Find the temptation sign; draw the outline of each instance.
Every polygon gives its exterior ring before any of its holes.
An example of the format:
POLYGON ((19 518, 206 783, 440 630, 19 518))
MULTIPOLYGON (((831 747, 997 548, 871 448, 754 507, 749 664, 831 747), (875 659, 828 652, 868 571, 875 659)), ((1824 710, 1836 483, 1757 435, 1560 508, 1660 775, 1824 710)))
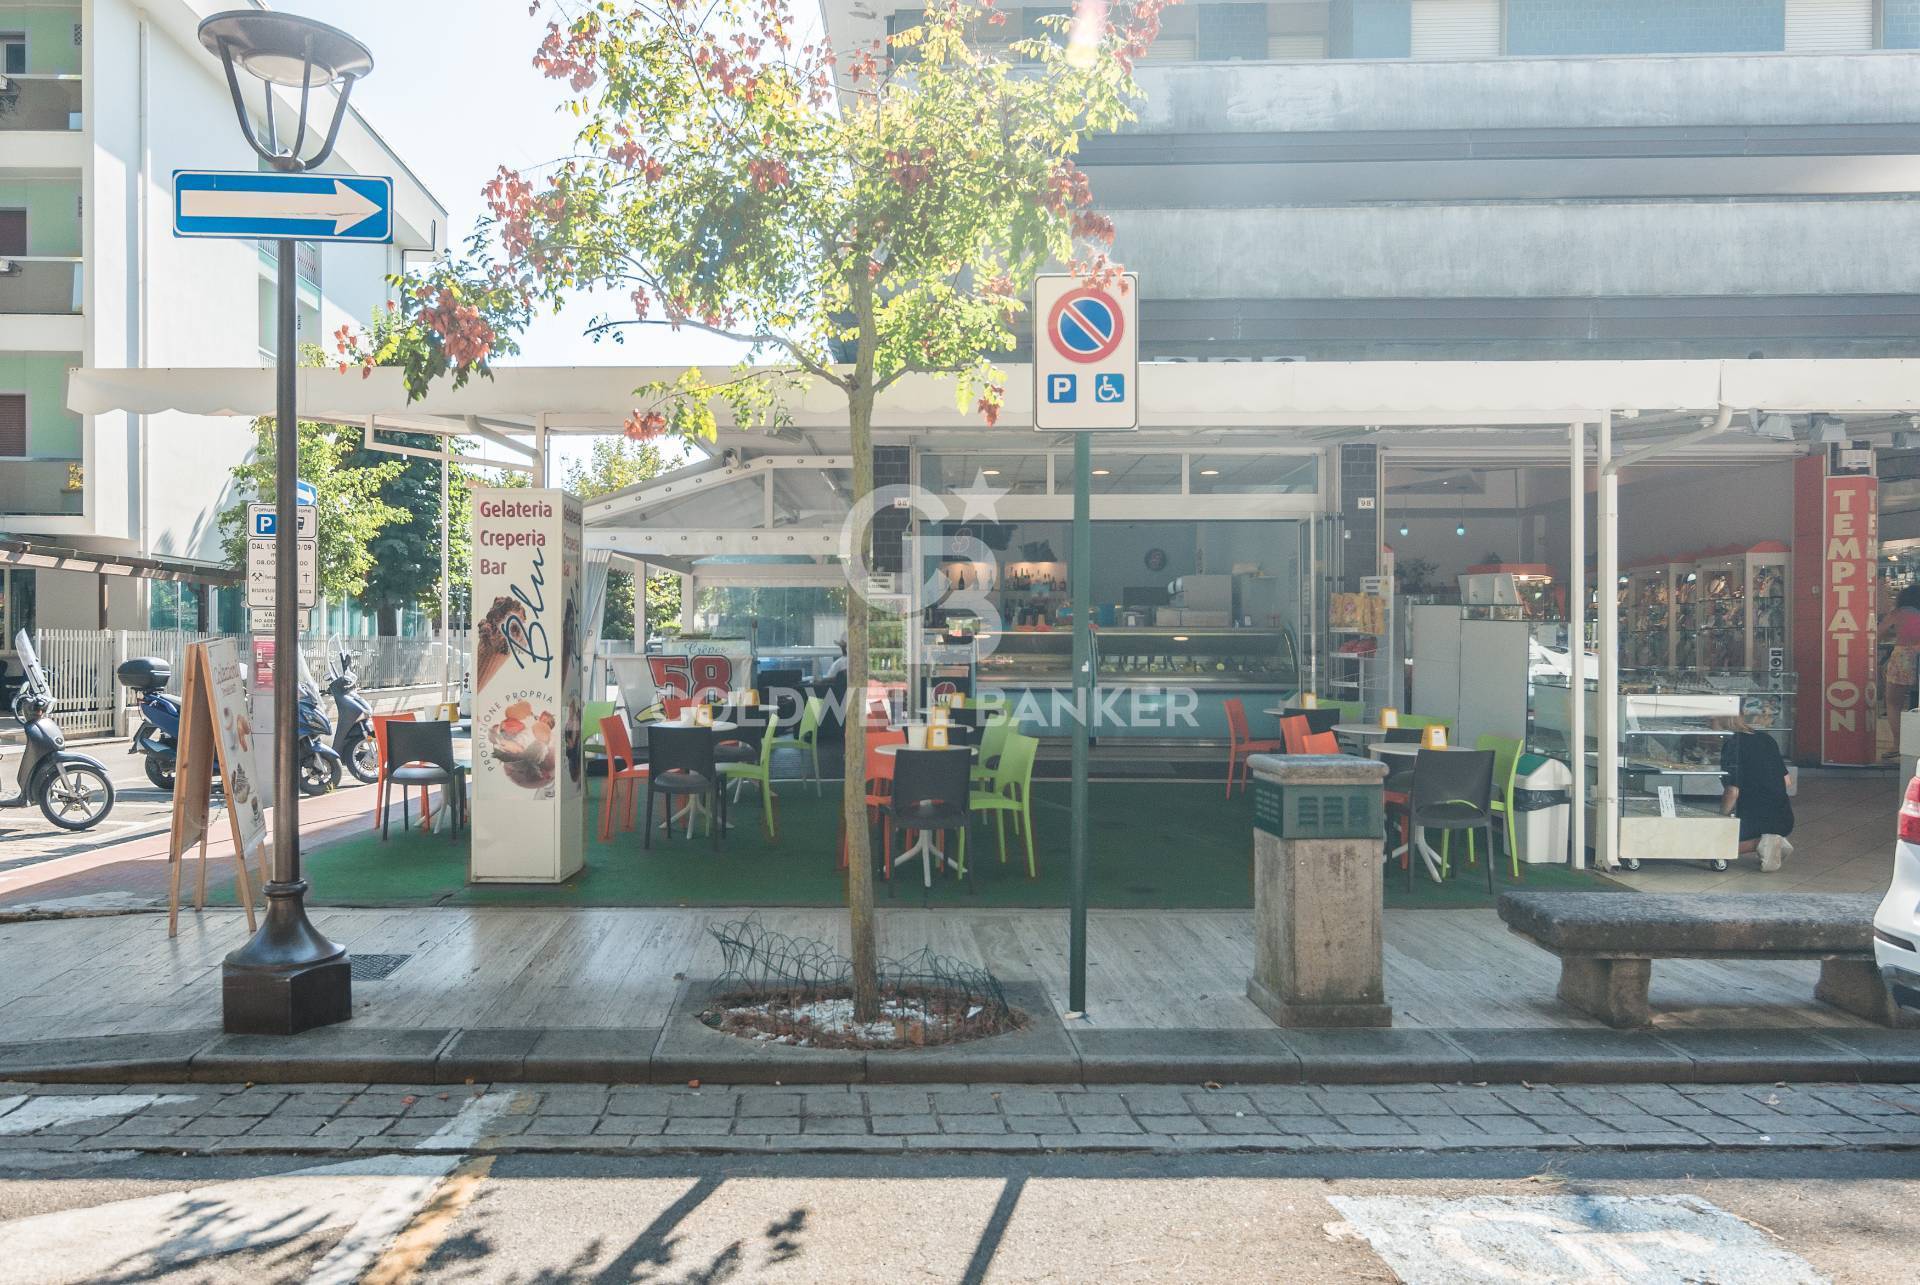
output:
POLYGON ((1820 544, 1823 646, 1819 718, 1822 762, 1838 764, 1864 764, 1876 762, 1878 707, 1876 612, 1877 482, 1873 476, 1826 477, 1820 544))

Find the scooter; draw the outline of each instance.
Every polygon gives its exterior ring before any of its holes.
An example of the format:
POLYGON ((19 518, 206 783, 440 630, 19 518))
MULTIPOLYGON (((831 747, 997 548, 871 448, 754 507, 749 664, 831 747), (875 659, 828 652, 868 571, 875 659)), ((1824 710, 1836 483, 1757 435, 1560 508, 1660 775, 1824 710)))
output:
POLYGON ((338 724, 333 743, 334 750, 345 762, 347 770, 361 783, 372 784, 379 780, 379 753, 373 726, 371 705, 359 693, 357 679, 353 672, 351 653, 343 649, 337 655, 336 667, 329 670, 327 691, 334 699, 338 724))
POLYGON ((170 792, 175 788, 181 708, 178 699, 164 690, 171 679, 171 667, 163 658, 147 657, 128 660, 116 668, 116 678, 136 695, 138 708, 144 721, 134 736, 129 751, 146 755, 144 766, 149 780, 159 789, 170 792))
POLYGON ((310 797, 323 795, 338 787, 342 776, 343 759, 327 739, 333 737, 333 727, 319 708, 319 692, 310 680, 302 676, 298 685, 298 734, 300 742, 297 775, 300 792, 310 797))
POLYGON ((16 635, 15 644, 25 675, 12 700, 12 711, 25 730, 26 746, 17 775, 20 792, 17 798, 0 801, 0 807, 13 808, 38 805, 48 820, 64 830, 84 831, 100 823, 111 811, 116 793, 104 764, 88 756, 66 750, 63 733, 50 715, 54 702, 51 685, 24 630, 16 635))

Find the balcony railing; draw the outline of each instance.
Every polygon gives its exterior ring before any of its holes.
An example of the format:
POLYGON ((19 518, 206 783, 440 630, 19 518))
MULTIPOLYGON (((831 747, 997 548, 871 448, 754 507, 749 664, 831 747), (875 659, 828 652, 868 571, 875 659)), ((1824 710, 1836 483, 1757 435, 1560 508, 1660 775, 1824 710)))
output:
POLYGON ((0 257, 0 314, 77 315, 83 311, 84 287, 82 262, 79 258, 35 256, 16 258, 0 257))
POLYGON ((0 458, 0 520, 21 516, 77 516, 84 512, 84 470, 81 460, 61 458, 0 458))
POLYGON ((82 80, 76 76, 25 74, 0 75, 0 131, 79 131, 82 127, 82 80))

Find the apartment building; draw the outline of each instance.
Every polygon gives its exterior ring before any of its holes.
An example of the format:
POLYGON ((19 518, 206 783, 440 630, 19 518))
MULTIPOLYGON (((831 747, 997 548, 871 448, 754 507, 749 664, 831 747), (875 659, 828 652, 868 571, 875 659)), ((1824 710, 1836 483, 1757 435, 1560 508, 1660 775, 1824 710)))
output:
MULTIPOLYGON (((254 446, 245 422, 173 414, 78 416, 66 410, 66 371, 76 367, 242 366, 273 361, 275 264, 269 244, 175 239, 170 226, 172 174, 177 168, 254 168, 258 163, 240 135, 220 66, 194 38, 199 21, 231 0, 0 0, 0 637, 5 650, 18 627, 238 626, 241 597, 223 570, 216 517, 233 502, 229 472, 254 446)), ((392 176, 396 183, 397 235, 394 245, 300 246, 300 340, 318 343, 344 322, 363 322, 387 299, 405 253, 445 244, 446 211, 367 121, 353 112, 328 169, 392 176)))

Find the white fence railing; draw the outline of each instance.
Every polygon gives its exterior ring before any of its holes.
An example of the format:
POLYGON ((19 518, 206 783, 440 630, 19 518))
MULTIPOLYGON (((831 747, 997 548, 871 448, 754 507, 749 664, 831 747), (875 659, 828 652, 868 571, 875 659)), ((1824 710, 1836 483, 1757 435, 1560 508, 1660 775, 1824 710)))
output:
MULTIPOLYGON (((67 735, 110 735, 120 731, 120 711, 134 703, 133 694, 119 684, 114 674, 121 662, 138 657, 157 657, 169 663, 175 676, 168 689, 178 692, 185 651, 193 643, 231 636, 241 643, 245 657, 245 636, 177 630, 113 631, 42 629, 35 632, 35 647, 55 693, 54 715, 67 735)), ((467 634, 459 631, 446 637, 366 637, 341 640, 302 639, 302 647, 309 670, 317 681, 326 673, 331 658, 342 649, 351 654, 359 684, 366 690, 437 686, 442 678, 443 656, 454 692, 463 689, 468 655, 467 634)))

